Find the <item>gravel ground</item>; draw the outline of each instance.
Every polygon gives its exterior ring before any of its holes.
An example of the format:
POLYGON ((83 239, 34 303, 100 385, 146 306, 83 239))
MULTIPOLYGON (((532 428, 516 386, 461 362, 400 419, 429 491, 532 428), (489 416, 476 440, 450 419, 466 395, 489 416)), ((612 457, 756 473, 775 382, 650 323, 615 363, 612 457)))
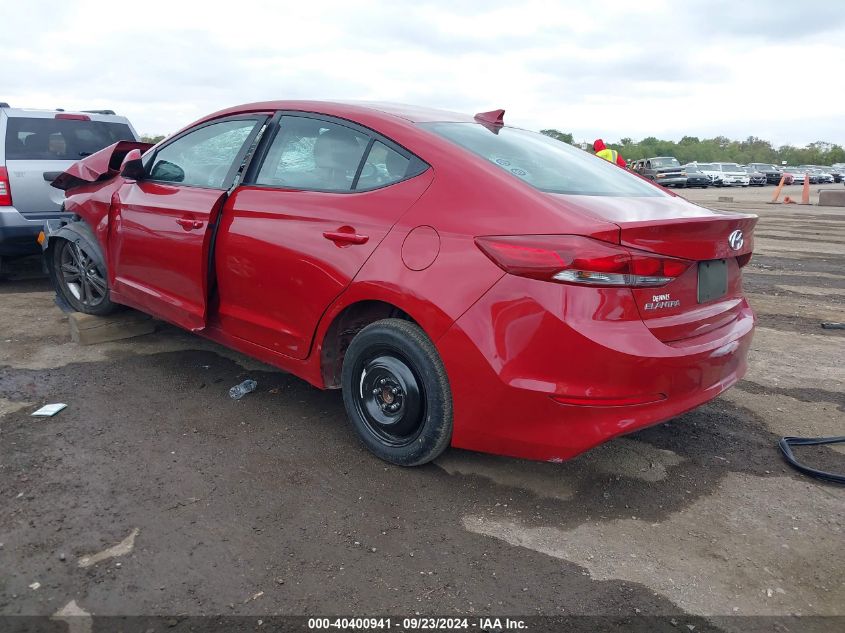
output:
MULTIPOLYGON (((437 463, 411 470, 387 466, 363 449, 346 423, 340 393, 317 391, 301 381, 165 324, 154 335, 82 348, 70 342, 66 317, 54 306, 48 282, 22 264, 0 287, 0 612, 6 616, 80 612, 98 615, 242 615, 254 618, 288 614, 594 615, 618 617, 629 624, 651 614, 675 621, 667 630, 771 630, 772 621, 747 619, 749 615, 785 618, 786 630, 843 630, 845 613, 845 489, 806 478, 784 465, 775 446, 780 435, 835 435, 845 429, 845 331, 821 329, 821 321, 845 321, 845 209, 765 204, 774 189, 695 190, 678 192, 709 205, 759 213, 755 256, 745 275, 745 287, 759 316, 748 377, 717 400, 667 423, 609 443, 566 464, 541 464, 450 449, 437 463), (259 381, 259 390, 240 401, 229 400, 226 389, 248 376, 259 381), (35 419, 28 414, 46 402, 66 402, 69 407, 51 419, 35 419), (789 628, 793 615, 828 616, 789 628)), ((827 447, 801 453, 821 466, 845 471, 845 451, 827 447)))

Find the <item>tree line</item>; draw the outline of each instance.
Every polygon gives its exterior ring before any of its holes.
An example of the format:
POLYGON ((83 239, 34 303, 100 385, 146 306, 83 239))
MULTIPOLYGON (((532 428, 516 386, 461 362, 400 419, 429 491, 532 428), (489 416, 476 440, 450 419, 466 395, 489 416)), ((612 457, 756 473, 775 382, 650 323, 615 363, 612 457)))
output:
MULTIPOLYGON (((744 164, 755 162, 779 165, 785 160, 790 165, 810 164, 815 165, 829 165, 845 162, 845 150, 842 146, 828 142, 818 141, 802 147, 787 145, 775 147, 768 141, 752 136, 743 141, 729 139, 723 136, 707 139, 700 139, 694 136, 684 136, 680 141, 662 140, 651 136, 636 142, 627 136, 616 143, 606 142, 607 147, 619 151, 626 160, 633 160, 658 156, 673 156, 683 163, 695 161, 704 162, 733 162, 744 164)), ((573 145, 573 135, 554 129, 543 129, 540 133, 573 145)), ((589 142, 586 149, 591 149, 593 143, 589 142)))

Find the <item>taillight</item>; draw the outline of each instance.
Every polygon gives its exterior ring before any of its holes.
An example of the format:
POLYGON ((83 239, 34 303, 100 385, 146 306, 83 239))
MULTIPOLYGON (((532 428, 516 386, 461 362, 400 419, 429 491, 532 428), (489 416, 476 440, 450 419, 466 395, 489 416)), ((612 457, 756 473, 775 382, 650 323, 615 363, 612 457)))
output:
POLYGON ((595 286, 653 287, 665 285, 680 275, 690 266, 692 262, 627 248, 583 236, 567 235, 547 235, 543 236, 496 236, 475 238, 475 242, 484 253, 503 270, 514 275, 548 281, 595 286))
POLYGON ((12 206, 12 201, 10 183, 7 170, 5 167, 0 167, 0 206, 12 206))
POLYGON ((91 120, 90 116, 81 114, 60 113, 55 115, 54 119, 65 120, 70 120, 89 121, 91 120))

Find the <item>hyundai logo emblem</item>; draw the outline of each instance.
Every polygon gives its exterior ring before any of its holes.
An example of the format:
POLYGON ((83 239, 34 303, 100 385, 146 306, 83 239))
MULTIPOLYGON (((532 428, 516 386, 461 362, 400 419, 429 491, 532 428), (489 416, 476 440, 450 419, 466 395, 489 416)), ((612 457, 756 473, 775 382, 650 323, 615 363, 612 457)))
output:
POLYGON ((728 242, 730 246, 733 250, 739 250, 743 247, 744 243, 744 239, 743 234, 741 230, 735 230, 730 234, 728 238, 728 242))

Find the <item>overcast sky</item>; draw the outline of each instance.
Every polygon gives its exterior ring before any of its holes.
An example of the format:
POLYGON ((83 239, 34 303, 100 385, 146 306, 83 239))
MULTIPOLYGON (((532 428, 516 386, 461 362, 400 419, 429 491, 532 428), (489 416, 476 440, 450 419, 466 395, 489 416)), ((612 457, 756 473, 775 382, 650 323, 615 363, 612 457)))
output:
POLYGON ((841 0, 762 1, 744 0, 581 2, 373 0, 288 2, 188 0, 116 2, 19 0, 2 2, 0 13, 3 53, 0 68, 0 99, 15 106, 76 109, 110 108, 128 116, 140 133, 170 133, 206 113, 231 105, 258 100, 298 98, 395 101, 467 112, 506 108, 506 122, 532 129, 551 127, 575 133, 575 139, 700 136, 761 137, 779 144, 805 144, 819 139, 845 145, 845 3, 841 0))

